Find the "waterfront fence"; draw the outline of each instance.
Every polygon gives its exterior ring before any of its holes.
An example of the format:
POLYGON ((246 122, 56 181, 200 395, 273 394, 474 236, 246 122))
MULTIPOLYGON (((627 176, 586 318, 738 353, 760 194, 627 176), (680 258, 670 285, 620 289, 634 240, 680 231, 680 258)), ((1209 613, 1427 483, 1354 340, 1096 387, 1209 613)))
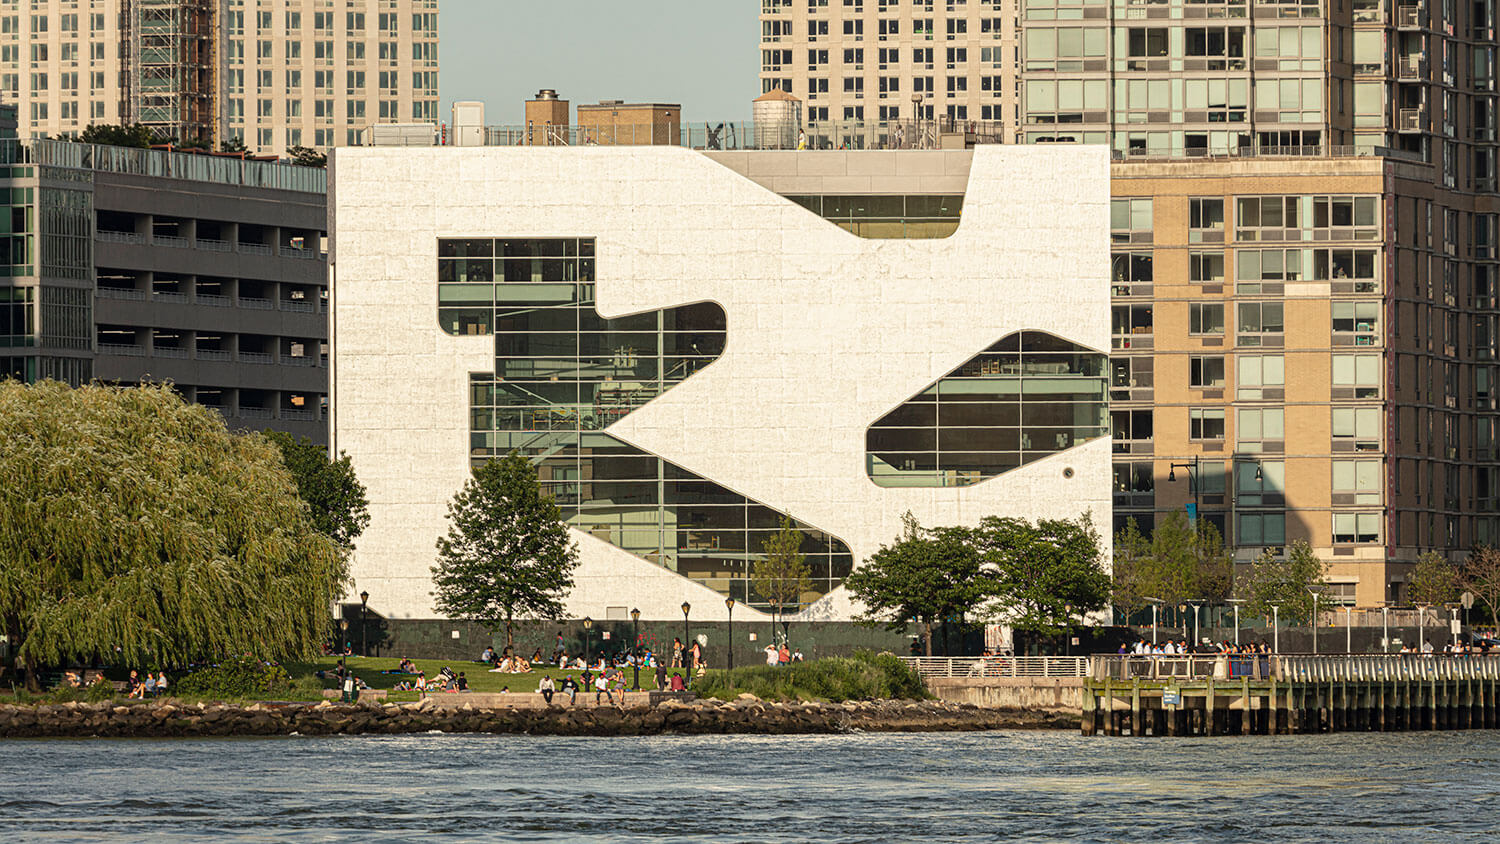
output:
POLYGON ((924 679, 938 678, 1067 678, 1089 676, 1089 657, 1057 656, 985 656, 981 657, 907 657, 901 658, 924 679))
POLYGON ((1095 680, 1148 681, 1227 679, 1275 680, 1283 682, 1374 682, 1420 680, 1441 681, 1479 679, 1500 679, 1500 654, 1363 654, 1324 656, 1308 655, 1216 654, 1199 655, 1094 656, 1087 676, 1095 680))

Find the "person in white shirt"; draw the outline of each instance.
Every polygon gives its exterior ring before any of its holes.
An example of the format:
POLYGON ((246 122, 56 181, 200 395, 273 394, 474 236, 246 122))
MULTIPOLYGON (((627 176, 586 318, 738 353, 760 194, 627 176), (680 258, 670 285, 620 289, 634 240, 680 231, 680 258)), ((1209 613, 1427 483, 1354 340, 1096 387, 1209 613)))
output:
POLYGON ((596 705, 601 704, 601 697, 607 696, 611 705, 615 705, 613 694, 609 687, 609 682, 605 673, 601 671, 595 678, 594 682, 596 693, 596 705))
POLYGON ((779 663, 779 654, 777 648, 773 645, 768 644, 765 649, 766 657, 766 664, 769 666, 777 666, 779 663))
POLYGON ((555 686, 553 680, 548 676, 543 675, 538 686, 538 692, 543 696, 546 703, 550 705, 555 691, 555 686))

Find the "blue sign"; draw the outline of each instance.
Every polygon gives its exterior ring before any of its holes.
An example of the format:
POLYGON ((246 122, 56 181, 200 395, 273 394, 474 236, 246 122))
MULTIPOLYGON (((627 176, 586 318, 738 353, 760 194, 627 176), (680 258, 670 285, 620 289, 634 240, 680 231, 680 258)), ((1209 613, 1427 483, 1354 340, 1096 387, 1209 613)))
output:
POLYGON ((1180 690, 1164 690, 1162 700, 1163 706, 1180 706, 1182 702, 1180 690))
POLYGON ((1190 523, 1195 522, 1198 514, 1198 508, 1196 502, 1190 502, 1185 505, 1185 507, 1190 523))

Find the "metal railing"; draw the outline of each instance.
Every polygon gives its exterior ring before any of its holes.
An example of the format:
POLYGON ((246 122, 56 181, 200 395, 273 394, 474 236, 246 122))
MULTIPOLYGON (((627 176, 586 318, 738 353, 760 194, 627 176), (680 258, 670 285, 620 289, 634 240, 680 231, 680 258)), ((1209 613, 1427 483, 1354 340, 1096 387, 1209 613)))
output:
POLYGON ((1023 657, 1003 656, 983 657, 902 657, 904 661, 925 679, 954 677, 963 678, 1066 678, 1088 676, 1090 657, 1053 656, 1023 657))
POLYGON ((97 230, 95 237, 96 241, 136 244, 144 244, 146 239, 144 234, 137 232, 106 230, 97 230))
POLYGON ((1500 654, 1394 654, 1388 655, 1309 656, 1297 655, 1279 657, 1280 667, 1279 679, 1307 682, 1376 682, 1402 680, 1431 680, 1500 679, 1500 654))
POLYGON ((244 242, 240 242, 236 244, 236 251, 242 254, 270 255, 274 252, 269 245, 256 243, 244 242))
POLYGON ((1429 680, 1500 679, 1500 654, 1365 654, 1322 656, 1310 655, 1217 654, 1209 655, 1092 656, 1089 676, 1094 680, 1220 680, 1243 679, 1300 682, 1374 682, 1404 680, 1429 680))
POLYGON ((960 147, 967 143, 1000 143, 1005 139, 1002 122, 965 120, 940 116, 915 120, 863 120, 742 122, 696 123, 668 122, 567 126, 546 124, 491 126, 484 129, 483 143, 487 146, 633 146, 650 145, 679 146, 702 150, 833 149, 931 149, 943 146, 943 136, 962 136, 963 142, 953 141, 960 147))
POLYGON ((94 290, 99 298, 142 301, 148 298, 147 291, 135 288, 116 288, 99 286, 94 290))
POLYGON ((1112 155, 1115 161, 1203 159, 1280 158, 1393 158, 1421 163, 1427 163, 1421 154, 1387 147, 1359 147, 1352 145, 1305 145, 1301 146, 1262 146, 1219 149, 1203 148, 1178 152, 1161 150, 1113 150, 1112 155))
POLYGON ((193 242, 196 248, 206 251, 229 252, 233 251, 233 244, 228 241, 205 238, 198 238, 193 242))
POLYGON ((244 309, 265 310, 274 310, 275 306, 274 302, 270 299, 266 298, 240 296, 237 300, 238 306, 244 309))
POLYGON ((27 164, 130 174, 326 194, 327 174, 323 168, 242 159, 233 157, 100 145, 58 140, 33 139, 0 141, 0 164, 27 164))

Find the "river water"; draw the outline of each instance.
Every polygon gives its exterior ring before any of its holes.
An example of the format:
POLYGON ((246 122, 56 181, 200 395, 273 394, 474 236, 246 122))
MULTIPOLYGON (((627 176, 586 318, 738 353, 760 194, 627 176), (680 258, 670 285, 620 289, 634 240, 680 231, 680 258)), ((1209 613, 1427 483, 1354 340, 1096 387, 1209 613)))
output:
POLYGON ((8 841, 114 841, 315 842, 353 840, 876 842, 939 841, 1345 842, 1492 841, 1500 824, 1500 732, 1481 732, 1186 739, 1083 738, 1074 733, 1001 732, 958 734, 857 734, 836 736, 591 738, 450 735, 174 740, 64 740, 0 742, 0 828, 8 841))

